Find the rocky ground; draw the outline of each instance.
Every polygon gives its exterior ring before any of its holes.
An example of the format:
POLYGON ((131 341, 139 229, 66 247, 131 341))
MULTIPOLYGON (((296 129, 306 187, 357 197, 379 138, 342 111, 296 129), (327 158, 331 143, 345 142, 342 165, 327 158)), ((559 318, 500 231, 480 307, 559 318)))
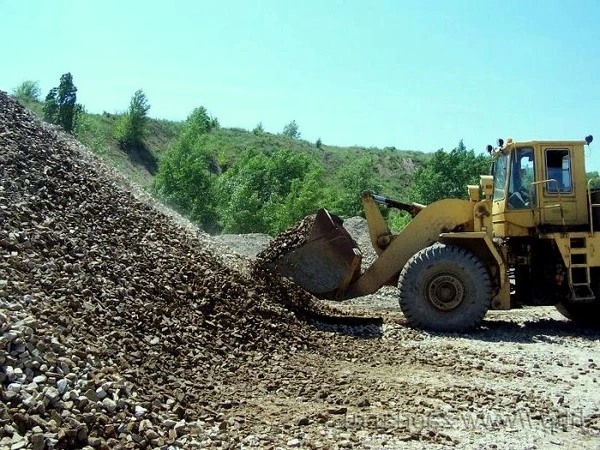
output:
MULTIPOLYGON (((335 304, 337 308, 348 313, 383 317, 383 326, 316 325, 330 343, 324 353, 303 354, 301 363, 305 369, 311 367, 317 372, 326 370, 329 378, 312 385, 314 396, 297 395, 260 398, 256 404, 268 411, 275 421, 286 415, 290 424, 303 424, 294 435, 300 446, 326 448, 333 445, 339 448, 462 448, 493 449, 600 448, 600 352, 600 331, 573 325, 552 307, 531 307, 509 311, 490 311, 480 330, 465 335, 430 333, 408 328, 398 307, 398 289, 387 286, 375 294, 335 304)), ((376 257, 370 246, 365 219, 351 218, 344 224, 362 248, 368 265, 376 257)), ((242 235, 224 244, 234 253, 251 257, 242 235)), ((270 244, 265 235, 263 245, 270 244)))
MULTIPOLYGON (((0 91, 0 448, 401 448, 599 448, 600 421, 598 386, 599 332, 575 327, 550 308, 536 308, 490 313, 481 330, 465 335, 435 334, 409 329, 397 308, 395 288, 387 288, 374 295, 336 305, 316 300, 287 283, 250 267, 252 258, 268 245, 269 239, 261 235, 209 238, 147 198, 62 133, 40 123, 0 91), (343 314, 383 318, 383 324, 352 326, 320 321, 323 316, 343 314)), ((368 239, 362 219, 352 219, 346 224, 369 258, 368 239)))

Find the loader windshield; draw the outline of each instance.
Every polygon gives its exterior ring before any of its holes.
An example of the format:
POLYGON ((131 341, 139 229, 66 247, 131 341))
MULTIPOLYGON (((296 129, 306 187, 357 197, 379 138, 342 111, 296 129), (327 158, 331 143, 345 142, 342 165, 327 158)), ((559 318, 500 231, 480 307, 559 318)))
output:
POLYGON ((507 167, 507 160, 508 158, 507 153, 503 152, 498 158, 495 163, 493 169, 494 185, 494 189, 493 200, 496 201, 501 200, 505 198, 506 175, 507 167))

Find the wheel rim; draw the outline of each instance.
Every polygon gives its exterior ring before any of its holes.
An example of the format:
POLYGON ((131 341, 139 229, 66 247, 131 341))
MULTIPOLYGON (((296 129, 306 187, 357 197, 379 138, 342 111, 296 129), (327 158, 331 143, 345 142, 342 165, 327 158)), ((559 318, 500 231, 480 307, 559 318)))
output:
POLYGON ((427 284, 427 298, 431 305, 437 309, 445 312, 454 310, 464 301, 464 287, 460 279, 451 274, 440 274, 431 279, 427 284))

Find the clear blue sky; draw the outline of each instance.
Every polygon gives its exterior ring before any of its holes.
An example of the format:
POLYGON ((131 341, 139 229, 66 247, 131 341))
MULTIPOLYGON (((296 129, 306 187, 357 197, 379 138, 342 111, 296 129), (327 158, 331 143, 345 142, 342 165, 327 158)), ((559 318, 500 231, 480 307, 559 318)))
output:
POLYGON ((600 1, 560 1, 405 1, 307 0, 239 1, 215 0, 130 1, 0 0, 0 48, 1 52, 0 89, 10 90, 25 79, 39 80, 43 93, 57 84, 61 74, 70 71, 78 88, 78 100, 92 112, 125 110, 133 92, 142 87, 152 104, 151 116, 183 120, 195 107, 203 105, 226 127, 252 128, 261 121, 268 132, 279 132, 292 118, 298 122, 303 138, 313 141, 320 137, 325 144, 374 146, 429 151, 454 148, 462 137, 467 147, 479 151, 498 137, 511 137, 517 140, 544 139, 582 139, 587 133, 598 136, 588 153, 588 171, 600 169, 600 1))

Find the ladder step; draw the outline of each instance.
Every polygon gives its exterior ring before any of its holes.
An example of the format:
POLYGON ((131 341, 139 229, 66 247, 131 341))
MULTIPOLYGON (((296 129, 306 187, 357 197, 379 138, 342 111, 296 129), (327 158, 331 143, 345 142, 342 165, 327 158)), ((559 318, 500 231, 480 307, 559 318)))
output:
POLYGON ((570 248, 570 253, 573 254, 587 254, 587 249, 585 248, 570 248))
POLYGON ((572 264, 571 263, 570 268, 586 268, 589 266, 586 264, 572 264))
POLYGON ((576 303, 579 302, 590 302, 596 299, 596 297, 594 296, 574 296, 571 301, 576 303))
POLYGON ((596 297, 589 284, 587 283, 573 283, 572 286, 573 297, 572 301, 579 302, 591 301, 595 299, 596 297))

